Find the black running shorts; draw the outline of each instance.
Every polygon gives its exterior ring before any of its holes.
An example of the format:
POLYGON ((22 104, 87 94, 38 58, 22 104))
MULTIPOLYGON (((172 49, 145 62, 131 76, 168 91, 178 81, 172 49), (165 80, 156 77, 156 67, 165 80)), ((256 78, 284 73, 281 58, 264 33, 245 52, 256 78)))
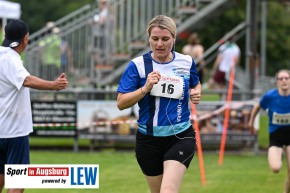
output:
POLYGON ((274 146, 281 147, 290 145, 290 127, 282 127, 271 133, 270 132, 269 139, 270 143, 269 147, 274 146))
POLYGON ((183 164, 188 168, 193 157, 196 149, 196 144, 195 133, 192 126, 184 131, 176 135, 165 137, 158 137, 146 135, 138 131, 136 137, 136 157, 140 167, 143 173, 148 176, 155 176, 163 174, 163 162, 167 160, 174 160, 178 161, 183 164))

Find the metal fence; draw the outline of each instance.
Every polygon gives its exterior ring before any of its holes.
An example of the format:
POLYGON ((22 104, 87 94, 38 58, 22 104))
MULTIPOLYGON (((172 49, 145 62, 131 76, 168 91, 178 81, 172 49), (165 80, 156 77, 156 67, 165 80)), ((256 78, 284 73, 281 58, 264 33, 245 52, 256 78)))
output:
POLYGON ((93 76, 91 73, 92 66, 91 65, 91 48, 90 50, 92 34, 92 29, 89 23, 89 20, 93 14, 91 5, 86 5, 80 9, 61 19, 55 22, 48 22, 46 26, 30 36, 30 42, 25 52, 24 64, 30 73, 37 76, 50 80, 54 80, 62 72, 66 72, 70 82, 81 82, 93 76))
POLYGON ((98 20, 101 16, 102 6, 98 0, 95 5, 87 5, 57 21, 50 23, 46 26, 30 36, 30 42, 25 52, 24 64, 31 74, 47 79, 52 80, 56 78, 61 72, 66 72, 70 82, 70 87, 94 87, 109 74, 115 71, 119 66, 144 49, 148 48, 146 30, 146 26, 149 20, 156 15, 163 14, 167 15, 175 19, 178 27, 186 18, 200 10, 207 4, 219 1, 223 2, 227 0, 219 0, 215 1, 209 0, 164 0, 160 1, 152 0, 107 0, 106 13, 107 18, 102 26, 98 25, 98 20))
MULTIPOLYGON (((218 3, 221 4, 226 2, 226 0, 164 0, 160 1, 150 0, 107 0, 106 11, 106 20, 101 26, 98 22, 103 9, 101 2, 97 1, 96 5, 87 5, 53 23, 50 23, 46 26, 30 36, 30 42, 25 52, 25 59, 24 63, 30 73, 43 78, 51 80, 55 79, 61 72, 66 72, 71 87, 82 87, 91 88, 96 86, 102 82, 105 85, 113 81, 114 77, 119 76, 128 60, 143 51, 148 49, 146 26, 150 19, 156 15, 161 14, 169 15, 176 20, 178 29, 187 18, 193 15, 198 16, 201 11, 218 3)), ((237 71, 235 84, 237 88, 245 90, 248 86, 248 79, 242 69, 238 68, 237 71)), ((247 24, 243 21, 221 39, 226 40, 233 33, 237 33, 238 38, 244 35, 247 24)), ((214 53, 220 44, 217 42, 205 52, 206 61, 210 61, 215 57, 214 53)), ((263 83, 266 81, 258 81, 263 83)))

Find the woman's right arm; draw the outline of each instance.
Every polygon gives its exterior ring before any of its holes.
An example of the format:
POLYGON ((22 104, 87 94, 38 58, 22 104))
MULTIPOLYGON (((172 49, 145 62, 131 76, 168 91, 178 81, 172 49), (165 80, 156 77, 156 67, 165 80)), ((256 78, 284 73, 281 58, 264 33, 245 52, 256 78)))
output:
POLYGON ((121 110, 126 109, 131 107, 141 100, 144 96, 152 90, 154 84, 157 84, 161 77, 160 73, 157 71, 151 71, 153 72, 149 73, 145 84, 144 86, 132 92, 126 93, 119 93, 117 97, 117 107, 121 110))
POLYGON ((140 88, 132 92, 128 93, 119 93, 117 97, 117 105, 120 111, 121 110, 126 109, 131 107, 141 100, 147 93, 144 89, 143 87, 140 88))

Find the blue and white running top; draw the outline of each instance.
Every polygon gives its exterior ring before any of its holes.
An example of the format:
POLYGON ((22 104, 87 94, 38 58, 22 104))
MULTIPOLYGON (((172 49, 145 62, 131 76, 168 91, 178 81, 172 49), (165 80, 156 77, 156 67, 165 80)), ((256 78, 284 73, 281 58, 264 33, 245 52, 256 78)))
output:
POLYGON ((277 89, 272 89, 268 91, 261 97, 260 104, 261 108, 268 111, 269 123, 269 133, 271 133, 282 127, 289 127, 290 125, 290 96, 281 96, 278 91, 277 89))
POLYGON ((144 134, 154 136, 169 136, 177 134, 189 128, 191 124, 189 119, 190 113, 188 108, 189 88, 194 88, 199 83, 199 79, 194 61, 190 56, 181 54, 173 51, 173 60, 167 63, 160 63, 154 60, 151 56, 152 50, 142 56, 137 57, 130 62, 123 74, 120 80, 117 92, 122 93, 128 93, 136 90, 145 85, 148 74, 154 70, 159 71, 161 75, 182 77, 184 82, 182 96, 178 99, 153 96, 150 93, 146 94, 144 98, 138 102, 139 108, 138 130, 144 134))

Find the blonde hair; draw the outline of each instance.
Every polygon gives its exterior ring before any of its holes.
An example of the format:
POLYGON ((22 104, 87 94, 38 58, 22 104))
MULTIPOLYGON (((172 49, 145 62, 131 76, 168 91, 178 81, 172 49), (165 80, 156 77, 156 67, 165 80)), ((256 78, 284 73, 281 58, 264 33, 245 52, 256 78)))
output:
POLYGON ((176 24, 173 19, 167 16, 163 15, 158 15, 151 19, 150 21, 147 28, 147 32, 150 38, 152 28, 157 27, 161 28, 162 29, 166 29, 170 32, 174 39, 175 37, 176 39, 176 24))
POLYGON ((290 71, 285 69, 282 69, 278 71, 275 76, 275 80, 277 80, 279 75, 281 72, 285 72, 288 73, 289 77, 290 75, 290 71))

